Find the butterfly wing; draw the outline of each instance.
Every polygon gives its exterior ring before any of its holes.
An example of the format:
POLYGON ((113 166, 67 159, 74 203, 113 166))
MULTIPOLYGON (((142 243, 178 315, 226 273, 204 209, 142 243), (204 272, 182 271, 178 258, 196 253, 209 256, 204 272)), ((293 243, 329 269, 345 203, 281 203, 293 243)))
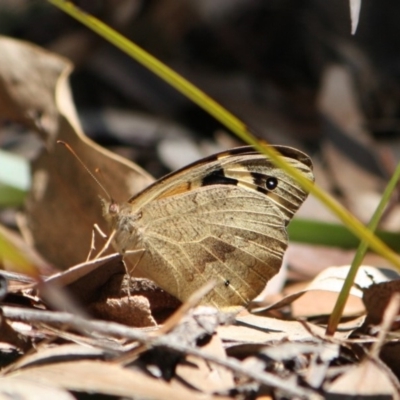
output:
MULTIPOLYGON (((284 171, 272 163, 268 157, 260 153, 250 146, 244 146, 204 158, 167 175, 154 183, 128 201, 132 207, 132 212, 136 212, 143 206, 155 200, 178 195, 207 185, 241 185, 246 188, 268 194, 269 198, 277 204, 285 214, 285 219, 290 220, 307 196, 306 192, 284 171), (273 193, 266 186, 267 182, 270 177, 276 177, 280 184, 273 193)), ((286 162, 299 170, 310 180, 314 179, 311 159, 304 153, 294 148, 283 146, 272 146, 279 152, 286 162)))
POLYGON ((142 239, 145 250, 143 262, 150 278, 179 299, 184 300, 204 283, 212 279, 217 279, 217 286, 204 301, 219 307, 245 304, 260 293, 269 279, 278 272, 287 243, 287 235, 281 213, 260 194, 250 192, 237 186, 216 188, 209 186, 172 198, 166 198, 151 204, 143 209, 141 224, 144 234, 142 239))
MULTIPOLYGON (((268 280, 278 272, 287 243, 286 225, 307 195, 295 181, 280 169, 275 167, 268 158, 249 147, 244 147, 228 152, 224 152, 203 160, 168 176, 152 185, 138 196, 130 200, 131 215, 141 215, 135 225, 141 246, 145 249, 140 265, 142 271, 167 291, 183 301, 204 283, 213 278, 217 280, 217 287, 205 298, 205 302, 221 308, 246 304, 261 292, 268 280)), ((287 148, 278 148, 288 150, 282 155, 312 180, 311 162, 303 153, 287 148)))

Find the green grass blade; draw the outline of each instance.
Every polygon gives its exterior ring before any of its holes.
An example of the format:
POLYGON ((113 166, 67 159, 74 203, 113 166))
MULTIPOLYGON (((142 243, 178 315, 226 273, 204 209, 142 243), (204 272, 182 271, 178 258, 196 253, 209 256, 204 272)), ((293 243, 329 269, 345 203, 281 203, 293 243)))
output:
POLYGON ((22 273, 30 276, 34 278, 39 278, 39 272, 35 265, 24 255, 22 251, 15 246, 4 234, 4 233, 0 228, 0 261, 3 265, 7 266, 8 270, 15 272, 22 273))
POLYGON ((282 168, 302 185, 306 190, 310 192, 321 201, 348 226, 351 231, 361 239, 366 241, 372 249, 387 259, 400 270, 400 258, 379 239, 327 193, 302 176, 300 172, 279 158, 279 153, 272 148, 264 146, 249 130, 245 124, 196 87, 145 51, 94 17, 82 11, 71 2, 60 0, 47 0, 52 4, 56 6, 76 19, 129 55, 197 104, 223 124, 240 138, 260 151, 268 155, 277 166, 282 168))
MULTIPOLYGON (((327 335, 333 335, 336 329, 341 317, 351 289, 353 285, 359 267, 363 259, 368 248, 368 244, 366 241, 362 241, 358 248, 350 269, 331 315, 329 320, 326 332, 327 335)), ((369 231, 375 231, 393 192, 396 189, 397 183, 400 178, 400 165, 399 163, 383 194, 381 200, 368 225, 369 231)))
MULTIPOLYGON (((289 237, 291 241, 317 245, 321 245, 346 249, 356 249, 360 244, 360 239, 351 232, 346 226, 336 223, 330 223, 299 218, 294 218, 288 226, 289 237)), ((378 230, 374 234, 395 252, 400 253, 400 233, 378 230)))

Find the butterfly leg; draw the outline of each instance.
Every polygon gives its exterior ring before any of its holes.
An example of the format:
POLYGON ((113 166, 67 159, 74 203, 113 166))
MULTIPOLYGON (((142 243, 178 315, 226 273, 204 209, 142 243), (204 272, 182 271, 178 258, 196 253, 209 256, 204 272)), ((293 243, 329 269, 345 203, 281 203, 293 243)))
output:
POLYGON ((128 296, 128 300, 130 303, 131 299, 131 273, 137 266, 140 262, 144 254, 145 250, 146 249, 138 249, 136 250, 127 251, 123 254, 132 254, 136 253, 141 252, 141 254, 134 266, 131 270, 129 270, 126 263, 124 258, 122 258, 122 262, 125 269, 125 271, 127 278, 128 283, 127 287, 128 291, 127 290, 128 296))
POLYGON ((110 246, 111 242, 113 239, 115 235, 116 231, 114 230, 113 230, 107 240, 105 244, 102 249, 98 252, 94 258, 95 260, 99 258, 110 246))
POLYGON ((104 239, 108 238, 107 237, 107 236, 96 223, 95 225, 94 223, 92 231, 92 235, 90 247, 88 255, 86 259, 86 262, 90 261, 92 254, 96 249, 95 244, 96 236, 95 238, 96 232, 104 239))
POLYGON ((129 302, 130 304, 132 295, 131 290, 131 276, 126 263, 124 259, 125 258, 122 258, 122 262, 125 270, 125 272, 127 279, 127 288, 128 304, 129 302))

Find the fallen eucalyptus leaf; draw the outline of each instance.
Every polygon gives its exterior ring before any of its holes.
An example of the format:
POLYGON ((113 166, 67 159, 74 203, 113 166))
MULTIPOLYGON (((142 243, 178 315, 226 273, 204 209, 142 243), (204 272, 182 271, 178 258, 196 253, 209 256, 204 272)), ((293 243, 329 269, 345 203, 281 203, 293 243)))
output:
MULTIPOLYGON (((344 266, 340 267, 330 267, 324 270, 313 279, 306 288, 286 296, 282 299, 274 303, 264 307, 254 302, 253 311, 255 313, 260 314, 289 305, 300 297, 309 292, 316 292, 315 302, 318 302, 318 291, 325 291, 339 293, 342 287, 349 270, 350 266, 344 266)), ((358 271, 355 281, 355 284, 352 288, 350 294, 355 297, 362 298, 363 294, 362 288, 365 288, 369 286, 373 283, 388 281, 390 278, 377 268, 369 266, 361 266, 358 271)), ((320 315, 320 310, 319 312, 314 314, 320 315)))
MULTIPOLYGON (((154 180, 136 165, 102 148, 86 137, 81 129, 70 91, 68 77, 72 70, 72 65, 68 60, 29 43, 0 36, 0 51, 2 58, 0 69, 0 117, 18 121, 39 133, 45 144, 46 150, 33 162, 32 169, 33 176, 32 189, 26 203, 26 222, 35 246, 45 258, 57 266, 63 268, 85 261, 90 248, 93 226, 96 222, 104 228, 101 209, 98 198, 99 193, 104 195, 99 187, 70 153, 56 145, 56 140, 62 140, 70 145, 82 159, 91 171, 100 168, 104 176, 104 185, 113 197, 118 201, 126 200, 150 184, 154 180)), ((95 245, 100 246, 104 243, 97 240, 95 245)))

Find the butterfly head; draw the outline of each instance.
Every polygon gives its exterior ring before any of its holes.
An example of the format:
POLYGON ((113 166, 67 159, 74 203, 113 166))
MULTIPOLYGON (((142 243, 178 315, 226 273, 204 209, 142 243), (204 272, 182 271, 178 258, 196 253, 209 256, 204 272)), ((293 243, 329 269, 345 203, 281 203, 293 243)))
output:
POLYGON ((101 203, 103 216, 110 225, 113 225, 113 221, 115 221, 120 212, 120 207, 118 203, 114 200, 112 198, 108 199, 102 198, 104 197, 98 196, 100 197, 100 201, 101 203))
POLYGON ((121 228, 121 225, 126 225, 126 220, 135 220, 134 215, 131 207, 128 203, 124 203, 120 204, 111 198, 110 199, 106 199, 100 196, 101 206, 102 204, 102 210, 103 216, 108 223, 111 229, 121 228))
POLYGON ((120 254, 124 254, 128 249, 135 249, 138 245, 140 238, 138 234, 137 223, 142 217, 142 213, 132 213, 132 208, 129 203, 123 203, 119 204, 112 199, 108 200, 100 197, 103 211, 103 216, 108 224, 110 229, 110 237, 112 237, 112 243, 114 247, 120 254))
POLYGON ((111 201, 108 207, 108 213, 111 215, 117 215, 119 212, 119 206, 112 198, 111 201))

